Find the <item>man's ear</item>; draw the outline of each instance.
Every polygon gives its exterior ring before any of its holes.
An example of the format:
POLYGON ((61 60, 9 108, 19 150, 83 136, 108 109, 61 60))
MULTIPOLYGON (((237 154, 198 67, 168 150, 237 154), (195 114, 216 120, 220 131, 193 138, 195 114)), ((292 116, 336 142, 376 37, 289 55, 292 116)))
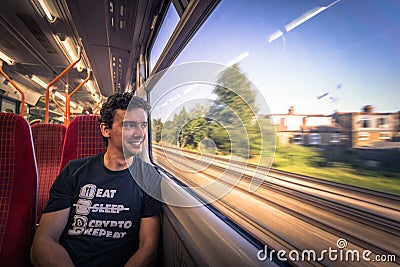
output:
POLYGON ((104 123, 101 123, 100 126, 101 133, 104 137, 108 138, 110 136, 109 133, 109 127, 106 127, 108 126, 104 123))

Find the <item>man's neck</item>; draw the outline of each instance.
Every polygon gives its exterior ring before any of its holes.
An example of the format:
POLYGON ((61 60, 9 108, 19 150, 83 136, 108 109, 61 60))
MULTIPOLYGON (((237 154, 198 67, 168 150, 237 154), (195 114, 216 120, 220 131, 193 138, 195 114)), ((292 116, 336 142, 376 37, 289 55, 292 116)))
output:
POLYGON ((125 159, 123 153, 114 153, 111 151, 107 150, 105 154, 104 155, 104 164, 107 169, 114 171, 118 171, 123 170, 127 168, 130 166, 133 160, 133 156, 131 156, 125 159))

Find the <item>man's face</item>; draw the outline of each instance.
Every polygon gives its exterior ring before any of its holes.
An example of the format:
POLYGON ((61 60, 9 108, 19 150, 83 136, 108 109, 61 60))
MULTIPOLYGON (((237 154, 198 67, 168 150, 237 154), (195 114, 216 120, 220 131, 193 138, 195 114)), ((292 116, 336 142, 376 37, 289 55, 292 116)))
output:
POLYGON ((122 152, 124 152, 126 156, 132 156, 138 154, 142 151, 144 142, 146 138, 147 134, 147 113, 141 108, 135 108, 128 111, 118 109, 115 113, 113 122, 112 127, 109 131, 109 145, 113 146, 122 152))

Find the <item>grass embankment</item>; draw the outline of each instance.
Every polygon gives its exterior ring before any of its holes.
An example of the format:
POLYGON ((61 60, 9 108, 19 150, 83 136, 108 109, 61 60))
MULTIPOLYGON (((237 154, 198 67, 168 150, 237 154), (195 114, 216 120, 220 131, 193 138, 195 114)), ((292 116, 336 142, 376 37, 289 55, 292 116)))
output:
MULTIPOLYGON (((289 145, 278 145, 275 153, 272 167, 281 170, 337 182, 380 191, 400 195, 400 172, 397 170, 387 170, 382 168, 378 169, 368 169, 359 164, 355 155, 350 151, 334 151, 330 150, 324 151, 319 151, 314 148, 291 144, 289 145)), ((254 157, 248 161, 250 163, 263 165, 263 160, 258 157, 254 157)), ((198 152, 197 150, 184 148, 186 149, 198 152)), ((169 143, 163 145, 171 146, 169 143)))
POLYGON ((358 166, 356 157, 349 151, 331 152, 333 151, 318 151, 314 148, 295 145, 279 145, 275 153, 272 167, 281 170, 300 174, 352 185, 384 192, 400 195, 400 175, 399 171, 382 169, 368 169, 362 166, 358 166))

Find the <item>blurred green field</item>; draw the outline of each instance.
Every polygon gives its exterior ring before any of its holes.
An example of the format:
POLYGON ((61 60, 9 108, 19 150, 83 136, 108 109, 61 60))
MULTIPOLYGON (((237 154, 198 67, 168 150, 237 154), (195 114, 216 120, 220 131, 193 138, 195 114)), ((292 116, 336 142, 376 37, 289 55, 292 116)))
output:
POLYGON ((348 151, 339 152, 323 151, 319 151, 314 148, 295 145, 278 145, 274 157, 272 167, 281 170, 300 174, 338 182, 389 193, 400 195, 400 173, 398 170, 382 169, 384 168, 375 169, 362 167, 354 156, 348 151))
MULTIPOLYGON (((400 195, 400 170, 378 169, 374 169, 362 167, 355 156, 349 151, 319 151, 315 148, 292 144, 286 145, 278 144, 274 156, 272 167, 281 170, 323 179, 384 192, 400 195)), ((248 163, 259 165, 267 165, 258 155, 248 160, 248 163)), ((197 149, 192 149, 184 148, 187 150, 199 152, 197 149)), ((219 156, 229 158, 229 155, 219 155, 219 156)), ((166 142, 162 145, 173 146, 166 142)), ((211 150, 209 154, 214 154, 211 150)))

